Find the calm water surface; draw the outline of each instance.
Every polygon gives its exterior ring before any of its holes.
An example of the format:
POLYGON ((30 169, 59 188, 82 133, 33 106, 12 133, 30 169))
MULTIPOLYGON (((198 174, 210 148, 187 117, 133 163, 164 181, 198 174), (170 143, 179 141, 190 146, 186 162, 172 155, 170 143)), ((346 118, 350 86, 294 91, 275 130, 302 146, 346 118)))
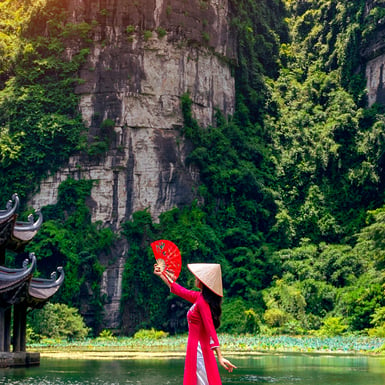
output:
MULTIPOLYGON (((247 357, 229 357, 239 368, 231 374, 221 370, 221 374, 223 385, 256 384, 295 385, 385 385, 385 358, 358 356, 331 356, 307 354, 291 354, 287 355, 278 354, 247 357)), ((136 359, 118 360, 64 360, 42 358, 40 367, 17 369, 0 369, 0 384, 25 385, 118 385, 126 384, 145 385, 182 385, 183 368, 184 362, 182 358, 174 359, 148 359, 140 360, 136 359)))

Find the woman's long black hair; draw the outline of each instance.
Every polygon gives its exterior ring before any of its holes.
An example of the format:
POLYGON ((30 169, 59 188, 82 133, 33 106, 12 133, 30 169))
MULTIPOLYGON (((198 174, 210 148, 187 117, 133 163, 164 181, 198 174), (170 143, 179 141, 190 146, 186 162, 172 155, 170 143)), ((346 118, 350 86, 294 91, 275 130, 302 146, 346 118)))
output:
POLYGON ((220 325, 220 319, 222 312, 221 305, 222 301, 222 297, 216 294, 206 286, 202 283, 202 289, 201 289, 203 297, 210 307, 213 321, 215 329, 217 329, 220 325))

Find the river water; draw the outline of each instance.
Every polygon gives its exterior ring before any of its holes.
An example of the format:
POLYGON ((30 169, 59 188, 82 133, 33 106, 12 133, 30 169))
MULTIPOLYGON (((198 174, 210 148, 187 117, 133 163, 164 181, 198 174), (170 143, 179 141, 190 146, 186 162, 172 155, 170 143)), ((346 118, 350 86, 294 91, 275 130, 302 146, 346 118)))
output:
MULTIPOLYGON (((223 385, 258 384, 288 385, 385 385, 385 358, 364 356, 338 356, 310 354, 265 354, 251 357, 243 356, 226 357, 239 367, 231 374, 221 369, 221 374, 223 385)), ((182 385, 184 358, 95 360, 50 359, 42 358, 40 367, 12 369, 0 369, 0 384, 25 385, 121 385, 125 384, 146 385, 182 385)))

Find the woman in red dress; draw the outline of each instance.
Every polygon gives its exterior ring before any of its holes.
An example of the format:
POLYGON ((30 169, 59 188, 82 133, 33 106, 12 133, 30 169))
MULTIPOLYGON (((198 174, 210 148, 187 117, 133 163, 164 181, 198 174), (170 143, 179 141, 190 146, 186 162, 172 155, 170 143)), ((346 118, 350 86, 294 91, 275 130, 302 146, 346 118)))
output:
POLYGON ((170 288, 171 292, 192 303, 193 303, 187 314, 188 326, 189 330, 186 355, 183 385, 221 385, 221 381, 217 364, 214 352, 215 351, 220 365, 230 372, 236 367, 228 360, 222 356, 216 330, 220 323, 221 307, 221 302, 223 295, 221 269, 220 264, 199 263, 201 264, 187 264, 188 268, 194 275, 196 279, 195 284, 201 291, 194 291, 186 289, 175 282, 168 279, 163 275, 159 266, 155 264, 154 274, 158 275, 166 284, 170 288))

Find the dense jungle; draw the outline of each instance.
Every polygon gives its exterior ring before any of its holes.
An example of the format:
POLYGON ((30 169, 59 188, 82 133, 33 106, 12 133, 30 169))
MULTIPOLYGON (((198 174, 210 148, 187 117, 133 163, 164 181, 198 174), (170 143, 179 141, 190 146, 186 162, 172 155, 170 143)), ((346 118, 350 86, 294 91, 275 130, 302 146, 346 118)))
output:
MULTIPOLYGON (((135 330, 120 329, 125 334, 152 328, 173 333, 185 331, 185 305, 169 294, 152 272, 153 258, 150 243, 157 239, 170 239, 180 248, 183 264, 204 261, 221 263, 225 293, 220 331, 234 333, 296 334, 334 334, 349 333, 385 337, 385 206, 384 195, 385 105, 368 103, 362 53, 385 23, 385 2, 377 0, 366 15, 367 1, 327 0, 229 0, 231 9, 231 27, 237 39, 237 60, 232 64, 236 90, 236 107, 233 115, 227 117, 217 110, 215 126, 201 127, 193 116, 188 92, 179 100, 185 124, 180 132, 193 149, 186 161, 199 169, 200 181, 197 197, 191 204, 164 212, 155 220, 148 210, 135 212, 117 232, 101 223, 92 222, 87 201, 94 181, 69 179, 60 185, 58 203, 42 208, 45 223, 28 248, 37 254, 41 274, 48 274, 59 264, 64 264, 66 281, 54 301, 82 310, 80 299, 86 297, 92 308, 91 333, 100 333, 104 299, 100 291, 100 280, 104 267, 100 256, 108 256, 118 239, 125 239, 129 246, 123 275, 122 302, 129 302, 137 320, 135 330)), ((90 50, 93 23, 70 24, 66 22, 66 2, 61 0, 0 0, 0 179, 2 208, 15 191, 24 203, 39 187, 39 182, 63 165, 74 152, 101 155, 108 149, 108 135, 90 146, 86 139, 86 129, 78 112, 75 85, 80 81, 78 72, 90 50), (79 50, 66 61, 63 53, 75 41, 79 50)), ((179 279, 182 284, 193 286, 191 277, 185 268, 179 279)), ((7 264, 15 264, 15 256, 7 254, 7 264)), ((27 215, 32 208, 25 206, 22 211, 27 215)))

